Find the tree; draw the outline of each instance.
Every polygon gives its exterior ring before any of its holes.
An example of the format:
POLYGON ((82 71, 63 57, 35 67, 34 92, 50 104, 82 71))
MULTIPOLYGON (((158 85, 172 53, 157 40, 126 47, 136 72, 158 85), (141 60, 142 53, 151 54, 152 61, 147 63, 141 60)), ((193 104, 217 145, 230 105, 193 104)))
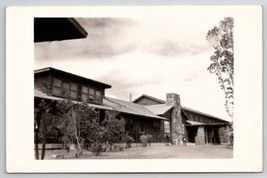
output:
POLYGON ((112 145, 115 143, 120 143, 124 141, 125 139, 124 140, 125 133, 124 135, 125 129, 125 121, 124 119, 120 117, 119 113, 114 111, 106 111, 105 114, 105 118, 101 124, 104 128, 104 135, 103 135, 106 142, 108 142, 109 146, 110 146, 110 150, 112 150, 112 145))
POLYGON ((51 108, 51 106, 53 103, 54 102, 50 102, 48 103, 43 100, 39 103, 38 108, 35 108, 35 119, 34 123, 35 145, 36 159, 39 159, 39 149, 38 144, 40 135, 42 138, 42 146, 41 159, 44 159, 45 155, 46 145, 47 125, 47 120, 49 120, 51 108))
POLYGON ((233 118, 234 112, 234 41, 233 37, 234 23, 234 19, 231 17, 227 17, 220 21, 219 26, 215 26, 214 28, 208 31, 206 38, 213 46, 215 50, 214 54, 210 57, 211 63, 207 69, 210 73, 215 74, 218 78, 220 87, 223 91, 225 95, 225 103, 226 111, 231 118, 233 118))

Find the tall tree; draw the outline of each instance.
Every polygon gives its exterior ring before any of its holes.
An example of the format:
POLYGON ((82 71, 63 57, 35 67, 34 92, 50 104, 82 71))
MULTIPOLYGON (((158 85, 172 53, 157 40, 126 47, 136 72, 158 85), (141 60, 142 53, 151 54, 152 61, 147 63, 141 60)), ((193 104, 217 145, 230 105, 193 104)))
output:
POLYGON ((234 115, 234 41, 233 37, 234 23, 234 19, 231 17, 227 17, 220 21, 219 26, 216 26, 212 29, 208 31, 206 38, 213 46, 215 50, 213 55, 210 57, 211 63, 207 70, 218 77, 220 87, 225 94, 225 103, 226 111, 232 119, 234 115))

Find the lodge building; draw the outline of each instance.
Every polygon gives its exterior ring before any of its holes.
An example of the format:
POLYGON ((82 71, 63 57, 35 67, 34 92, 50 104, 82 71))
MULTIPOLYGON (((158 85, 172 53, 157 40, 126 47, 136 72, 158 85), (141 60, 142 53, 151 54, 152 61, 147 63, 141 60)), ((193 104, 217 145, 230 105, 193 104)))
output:
POLYGON ((106 110, 119 112, 126 122, 125 131, 129 133, 135 140, 137 143, 142 134, 149 134, 153 136, 153 142, 164 142, 169 141, 176 145, 187 143, 200 144, 219 144, 226 141, 224 131, 229 122, 213 116, 182 106, 181 107, 180 96, 174 93, 170 93, 166 94, 166 101, 155 98, 147 95, 143 95, 130 102, 105 96, 105 90, 111 88, 111 85, 110 85, 80 76, 64 71, 50 67, 41 69, 34 71, 34 92, 35 110, 42 100, 53 101, 57 102, 65 98, 70 98, 72 101, 79 102, 87 101, 88 107, 92 107, 100 112, 100 120, 103 119, 106 110))
MULTIPOLYGON (((125 101, 105 96, 105 90, 112 86, 98 81, 93 80, 54 68, 49 67, 34 71, 34 111, 36 111, 41 101, 52 101, 55 103, 65 98, 69 98, 75 102, 87 101, 88 107, 92 107, 99 111, 100 120, 104 118, 105 111, 110 110, 117 111, 126 121, 125 130, 134 138, 136 142, 139 142, 139 137, 143 134, 149 134, 153 136, 153 142, 166 142, 168 137, 170 142, 176 145, 187 143, 200 144, 219 144, 225 141, 225 129, 229 124, 229 122, 217 117, 188 108, 181 105, 179 94, 171 93, 166 94, 166 101, 161 100, 147 95, 143 95, 137 98, 132 102, 125 101)), ((34 18, 34 43, 77 39, 86 38, 87 34, 86 30, 73 18, 34 18)), ((37 113, 34 117, 38 117, 37 113)))

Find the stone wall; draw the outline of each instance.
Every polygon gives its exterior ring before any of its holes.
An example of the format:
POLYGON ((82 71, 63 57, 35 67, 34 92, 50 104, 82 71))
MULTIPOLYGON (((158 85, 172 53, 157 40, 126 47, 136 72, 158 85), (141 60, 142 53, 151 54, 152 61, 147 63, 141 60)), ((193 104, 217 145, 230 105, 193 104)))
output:
POLYGON ((197 136, 195 138, 195 144, 197 145, 201 145, 205 144, 205 134, 204 127, 203 126, 199 126, 197 133, 197 136))
POLYGON ((166 104, 169 105, 173 105, 173 108, 171 112, 171 119, 170 123, 171 131, 171 140, 173 145, 183 145, 183 139, 185 136, 185 127, 182 120, 181 106, 180 99, 179 95, 174 93, 168 93, 166 97, 166 104))

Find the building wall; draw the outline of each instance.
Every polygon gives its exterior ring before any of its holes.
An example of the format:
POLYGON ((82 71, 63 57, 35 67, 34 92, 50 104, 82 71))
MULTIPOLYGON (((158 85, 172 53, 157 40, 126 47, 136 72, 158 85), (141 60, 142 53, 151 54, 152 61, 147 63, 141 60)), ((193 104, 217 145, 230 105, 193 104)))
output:
MULTIPOLYGON (((75 98, 75 99, 71 98, 74 100, 82 101, 82 87, 88 87, 94 90, 95 91, 99 91, 101 94, 101 99, 99 99, 99 101, 95 99, 91 101, 87 101, 89 102, 97 104, 102 104, 102 98, 104 97, 105 93, 104 89, 96 86, 80 82, 79 80, 71 80, 63 76, 57 76, 59 75, 54 76, 50 75, 45 75, 47 76, 35 77, 34 83, 35 87, 35 88, 49 95, 51 95, 59 97, 64 97, 66 96, 55 94, 53 92, 53 87, 54 79, 58 79, 62 82, 61 83, 65 82, 69 84, 70 85, 71 83, 76 85, 77 86, 77 90, 75 91, 77 94, 75 98)), ((58 88, 60 88, 59 86, 58 88)))
POLYGON ((46 94, 51 95, 52 80, 51 76, 43 76, 41 77, 35 78, 34 81, 34 87, 39 90, 46 94))
POLYGON ((125 131, 129 133, 135 140, 135 142, 140 142, 140 136, 144 134, 148 134, 153 136, 153 142, 164 142, 165 137, 164 128, 164 123, 162 120, 158 120, 146 118, 140 116, 136 116, 127 114, 122 114, 122 116, 125 120, 126 122, 125 131))

